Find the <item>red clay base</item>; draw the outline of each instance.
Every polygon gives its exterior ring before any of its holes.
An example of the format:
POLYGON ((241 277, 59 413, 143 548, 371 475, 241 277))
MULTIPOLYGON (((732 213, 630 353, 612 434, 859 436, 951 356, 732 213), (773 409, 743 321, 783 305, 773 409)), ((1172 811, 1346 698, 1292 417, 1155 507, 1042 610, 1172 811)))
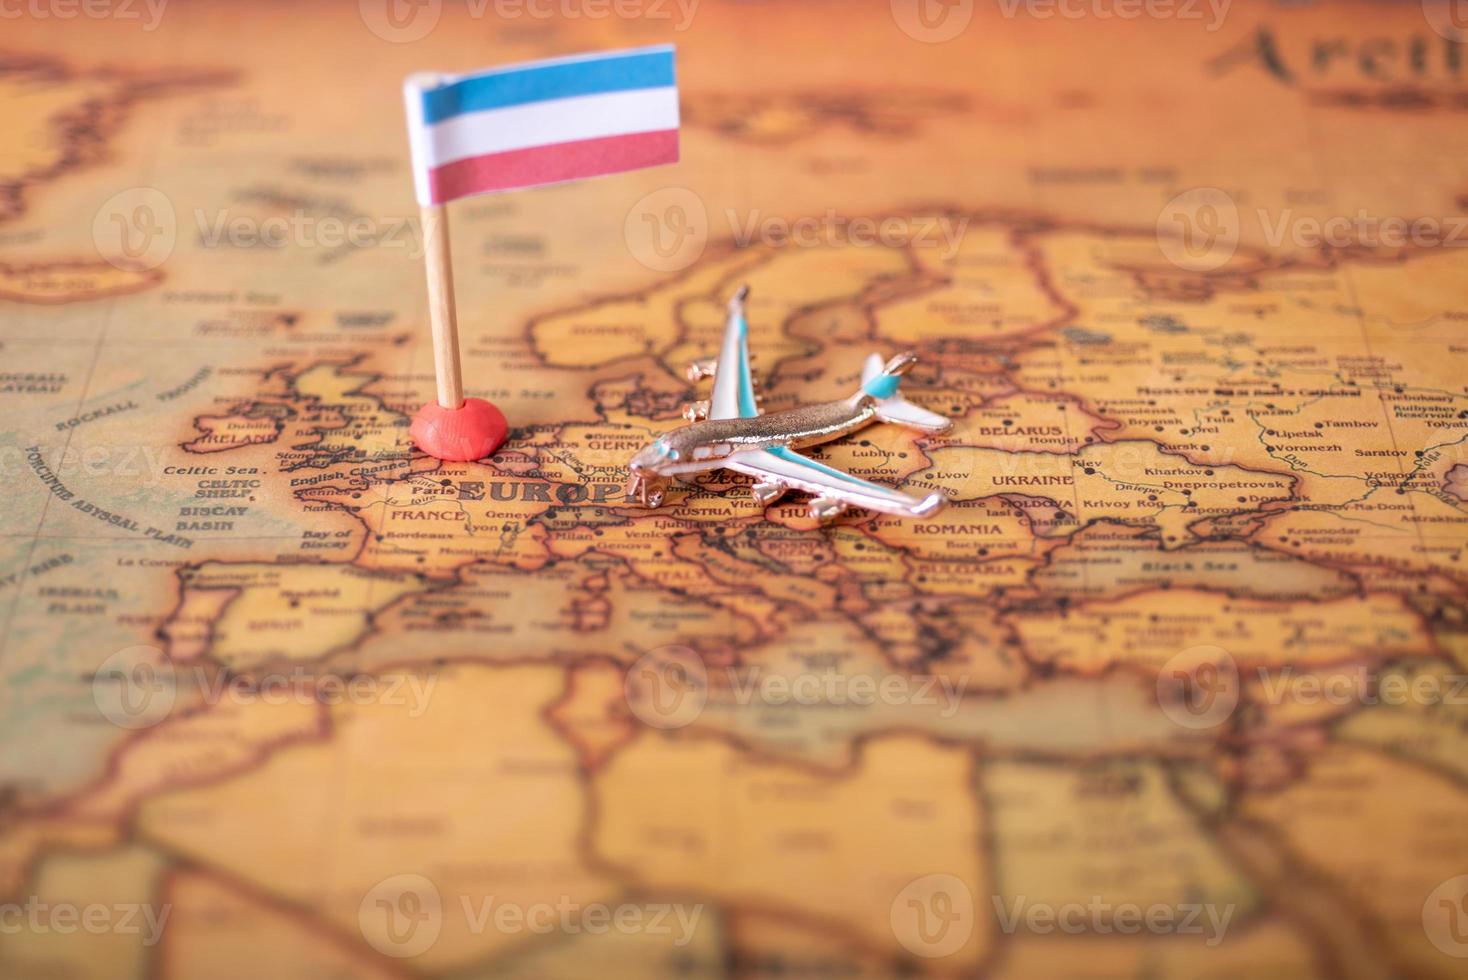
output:
POLYGON ((469 398, 457 409, 446 409, 436 402, 425 404, 415 415, 409 431, 416 446, 430 456, 447 461, 470 461, 482 459, 494 453, 506 439, 508 430, 506 419, 497 407, 481 399, 469 398))

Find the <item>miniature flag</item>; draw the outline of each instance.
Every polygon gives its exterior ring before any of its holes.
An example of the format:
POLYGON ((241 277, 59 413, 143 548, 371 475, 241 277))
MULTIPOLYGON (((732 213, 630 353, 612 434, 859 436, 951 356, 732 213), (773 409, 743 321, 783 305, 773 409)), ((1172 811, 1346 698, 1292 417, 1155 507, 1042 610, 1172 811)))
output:
POLYGON ((673 46, 667 45, 526 63, 467 75, 416 74, 404 86, 416 192, 419 205, 438 205, 469 195, 554 183, 677 162, 679 111, 673 46))

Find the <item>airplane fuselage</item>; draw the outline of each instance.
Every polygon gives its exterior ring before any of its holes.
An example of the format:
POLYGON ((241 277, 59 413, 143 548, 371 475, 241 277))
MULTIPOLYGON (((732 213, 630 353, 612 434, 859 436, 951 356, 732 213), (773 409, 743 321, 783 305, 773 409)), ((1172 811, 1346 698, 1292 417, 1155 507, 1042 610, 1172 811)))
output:
POLYGON ((876 419, 873 399, 858 397, 810 405, 752 417, 709 420, 691 423, 666 433, 640 453, 635 462, 639 468, 658 475, 671 476, 718 467, 719 461, 737 452, 782 447, 794 449, 830 441, 865 427, 876 419))

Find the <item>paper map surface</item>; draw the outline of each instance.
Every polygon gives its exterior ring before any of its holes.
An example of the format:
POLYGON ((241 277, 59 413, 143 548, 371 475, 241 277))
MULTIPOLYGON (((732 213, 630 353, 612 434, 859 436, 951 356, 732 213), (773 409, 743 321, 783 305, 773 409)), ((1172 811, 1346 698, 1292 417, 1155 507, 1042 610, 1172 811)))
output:
POLYGON ((0 56, 0 561, 0 975, 19 977, 1215 977, 1462 976, 1468 941, 1468 277, 1467 73, 1434 5, 1195 3, 978 4, 836 3, 128 4, 63 17, 55 1, 6 20, 0 56), (674 167, 454 204, 451 215, 467 393, 497 402, 513 427, 505 451, 486 464, 442 464, 410 450, 406 421, 434 393, 423 275, 399 91, 404 75, 669 41, 678 45, 683 161, 674 167), (852 392, 867 353, 920 352, 903 392, 957 424, 941 438, 881 425, 809 453, 830 467, 951 503, 933 518, 908 522, 856 512, 819 527, 796 494, 761 511, 738 476, 673 488, 659 511, 626 505, 624 461, 708 393, 684 379, 687 362, 716 353, 726 298, 743 283, 766 411, 852 392))

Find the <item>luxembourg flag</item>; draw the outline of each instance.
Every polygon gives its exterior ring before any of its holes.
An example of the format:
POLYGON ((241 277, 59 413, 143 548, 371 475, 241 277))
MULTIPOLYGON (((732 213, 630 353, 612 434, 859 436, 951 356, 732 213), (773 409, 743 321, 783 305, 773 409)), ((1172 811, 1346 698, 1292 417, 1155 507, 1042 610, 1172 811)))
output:
POLYGON ((470 195, 561 182, 676 162, 679 155, 679 108, 673 45, 668 45, 532 62, 458 76, 419 74, 408 78, 404 87, 416 193, 420 206, 438 205, 470 195))

